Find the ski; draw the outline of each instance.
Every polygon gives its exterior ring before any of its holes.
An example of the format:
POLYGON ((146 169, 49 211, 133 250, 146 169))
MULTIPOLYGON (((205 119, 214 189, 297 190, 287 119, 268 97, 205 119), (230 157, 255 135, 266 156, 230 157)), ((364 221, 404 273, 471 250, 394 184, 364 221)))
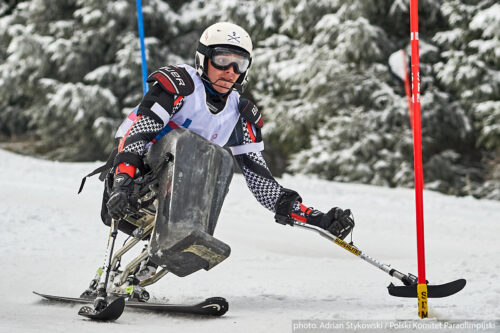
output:
MULTIPOLYGON (((427 285, 427 298, 436 298, 447 297, 456 293, 460 291, 465 287, 466 283, 466 279, 460 279, 447 283, 439 285, 427 285)), ((392 283, 387 287, 390 295, 400 297, 417 298, 417 285, 415 284, 407 286, 396 286, 392 283)))
MULTIPOLYGON (((129 308, 152 311, 158 312, 202 315, 223 316, 228 310, 228 303, 224 297, 211 297, 199 303, 193 304, 180 304, 158 303, 152 303, 132 301, 125 301, 125 307, 129 308)), ((50 301, 70 303, 81 304, 92 304, 95 300, 92 298, 69 297, 44 294, 33 291, 33 293, 50 301)))

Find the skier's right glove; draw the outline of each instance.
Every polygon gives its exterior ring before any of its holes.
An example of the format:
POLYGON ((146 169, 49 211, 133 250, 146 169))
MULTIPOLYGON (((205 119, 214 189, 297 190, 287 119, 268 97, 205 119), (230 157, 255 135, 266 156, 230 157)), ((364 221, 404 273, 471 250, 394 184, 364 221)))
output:
POLYGON ((319 227, 328 231, 336 237, 343 239, 351 232, 355 225, 350 209, 343 210, 337 207, 331 209, 325 214, 318 210, 306 207, 301 204, 302 200, 298 193, 290 189, 282 188, 282 192, 276 203, 276 208, 275 221, 281 224, 288 224, 293 225, 295 220, 307 223, 319 227), (302 208, 301 211, 294 211, 294 207, 298 202, 302 208))
POLYGON ((320 211, 316 210, 312 210, 309 214, 306 215, 306 222, 312 225, 318 226, 328 231, 335 236, 343 240, 353 229, 355 224, 350 209, 343 210, 337 207, 331 209, 325 214, 320 211))
POLYGON ((131 211, 131 207, 135 207, 137 203, 137 198, 133 195, 133 191, 134 183, 133 178, 129 175, 125 173, 120 173, 114 177, 112 189, 108 200, 106 205, 108 210, 109 215, 116 220, 124 218, 131 211))

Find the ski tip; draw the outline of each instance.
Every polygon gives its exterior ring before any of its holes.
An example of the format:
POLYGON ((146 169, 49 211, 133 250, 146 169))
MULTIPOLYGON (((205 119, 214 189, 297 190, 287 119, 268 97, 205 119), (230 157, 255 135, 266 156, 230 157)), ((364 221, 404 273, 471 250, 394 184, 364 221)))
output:
POLYGON ((436 298, 447 297, 459 292, 460 291, 464 288, 466 284, 466 280, 464 279, 458 279, 456 280, 445 284, 439 285, 430 285, 428 291, 428 297, 431 298, 436 298))
POLYGON ((35 291, 32 291, 32 293, 36 295, 41 297, 45 297, 49 295, 45 294, 35 291))
POLYGON ((458 287, 462 286, 461 287, 458 291, 462 290, 466 285, 466 279, 459 279, 454 281, 451 283, 455 283, 458 287))

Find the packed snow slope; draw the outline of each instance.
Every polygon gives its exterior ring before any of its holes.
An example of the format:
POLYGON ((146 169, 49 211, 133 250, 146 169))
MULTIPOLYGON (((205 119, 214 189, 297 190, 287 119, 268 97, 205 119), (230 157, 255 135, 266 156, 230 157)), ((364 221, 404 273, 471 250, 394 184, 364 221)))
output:
MULTIPOLYGON (((123 332, 290 332, 292 319, 417 319, 417 300, 394 298, 385 290, 389 282, 399 282, 386 274, 312 232, 275 223, 271 213, 259 205, 248 190, 242 175, 235 175, 214 235, 232 246, 231 257, 210 271, 201 271, 184 278, 168 275, 148 290, 157 299, 169 299, 172 303, 197 301, 212 296, 224 296, 231 305, 227 314, 220 318, 202 318, 190 316, 166 315, 127 310, 119 320, 113 323, 98 323, 89 321, 77 315, 79 306, 50 304, 39 299, 32 290, 76 297, 86 288, 96 269, 103 261, 108 231, 99 218, 102 184, 95 177, 89 180, 83 193, 76 194, 82 176, 97 167, 101 163, 59 163, 21 156, 0 150, 0 251, 2 255, 0 281, 2 300, 0 304, 0 332, 123 332)), ((426 191, 424 197, 427 278, 432 285, 466 277, 468 284, 462 292, 447 298, 429 300, 430 318, 449 319, 500 319, 499 252, 500 202, 448 196, 426 191)), ((306 204, 325 211, 334 206, 351 208, 355 215, 356 224, 353 240, 362 251, 403 272, 417 273, 414 207, 414 192, 409 189, 396 189, 330 182, 303 176, 279 178, 283 186, 295 189, 301 194, 306 204)), ((126 237, 120 236, 120 244, 126 237)))

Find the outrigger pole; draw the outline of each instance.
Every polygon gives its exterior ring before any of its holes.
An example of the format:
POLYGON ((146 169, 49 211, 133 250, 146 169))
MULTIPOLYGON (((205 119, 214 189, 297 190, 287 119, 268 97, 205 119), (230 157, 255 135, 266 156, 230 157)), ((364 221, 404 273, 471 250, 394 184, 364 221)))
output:
MULTIPOLYGON (((334 243, 365 261, 394 277, 403 282, 404 286, 395 286, 392 283, 387 287, 390 295, 400 297, 417 297, 417 292, 418 278, 411 273, 405 274, 391 267, 391 265, 382 263, 362 251, 352 243, 348 243, 345 241, 322 229, 322 228, 294 220, 294 226, 298 227, 319 233, 323 237, 334 243)), ((466 283, 466 279, 460 279, 441 285, 428 285, 428 298, 437 298, 446 297, 454 294, 463 289, 466 283)))

